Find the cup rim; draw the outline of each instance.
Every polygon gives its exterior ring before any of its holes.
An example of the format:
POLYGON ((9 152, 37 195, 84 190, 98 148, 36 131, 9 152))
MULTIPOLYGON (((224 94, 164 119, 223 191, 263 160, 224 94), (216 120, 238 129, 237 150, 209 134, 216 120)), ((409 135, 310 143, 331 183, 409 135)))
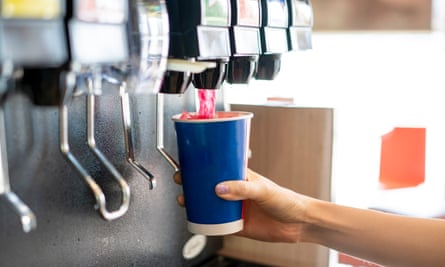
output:
MULTIPOLYGON (((172 116, 172 120, 176 122, 187 123, 201 123, 205 122, 206 123, 213 122, 232 121, 244 119, 248 119, 253 117, 253 113, 251 112, 239 111, 217 111, 216 114, 234 114, 227 117, 219 117, 208 119, 193 118, 181 119, 182 113, 178 114, 172 116)), ((193 115, 198 114, 195 112, 188 113, 193 115)))

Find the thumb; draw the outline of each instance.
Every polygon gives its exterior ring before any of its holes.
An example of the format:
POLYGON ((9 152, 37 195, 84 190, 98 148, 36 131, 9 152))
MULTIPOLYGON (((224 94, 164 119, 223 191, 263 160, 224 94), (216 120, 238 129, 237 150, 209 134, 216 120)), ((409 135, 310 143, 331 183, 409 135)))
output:
POLYGON ((215 190, 216 194, 220 197, 227 200, 236 200, 253 199, 253 200, 257 199, 261 196, 260 189, 257 184, 248 181, 242 180, 244 181, 228 181, 222 182, 216 185, 215 190))

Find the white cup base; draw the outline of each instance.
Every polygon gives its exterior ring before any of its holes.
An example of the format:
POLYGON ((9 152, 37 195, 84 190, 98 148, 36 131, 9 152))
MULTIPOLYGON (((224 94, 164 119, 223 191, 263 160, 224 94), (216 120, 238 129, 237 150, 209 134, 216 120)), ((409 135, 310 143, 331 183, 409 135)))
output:
POLYGON ((243 228, 243 219, 227 223, 217 224, 200 224, 189 222, 187 222, 188 229, 191 233, 204 235, 211 236, 226 235, 235 233, 241 231, 243 228))

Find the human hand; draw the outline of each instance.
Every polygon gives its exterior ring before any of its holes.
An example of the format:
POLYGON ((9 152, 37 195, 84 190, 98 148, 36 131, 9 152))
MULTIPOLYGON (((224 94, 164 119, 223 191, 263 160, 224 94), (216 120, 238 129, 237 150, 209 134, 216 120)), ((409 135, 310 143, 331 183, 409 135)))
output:
POLYGON ((304 216, 306 204, 309 198, 280 186, 272 181, 249 169, 248 168, 245 181, 228 181, 218 184, 215 189, 217 195, 222 198, 228 200, 244 200, 244 229, 238 235, 258 240, 273 242, 296 242, 300 240, 301 235, 304 225, 304 216))
MULTIPOLYGON (((277 184, 253 171, 248 168, 245 181, 228 181, 218 184, 215 189, 216 194, 220 197, 227 200, 244 200, 244 229, 235 235, 242 236, 258 240, 273 242, 296 242, 300 240, 302 230, 305 224, 303 223, 306 204, 308 197, 298 194, 277 184)), ((181 177, 179 172, 174 174, 174 179, 177 184, 181 184, 181 177)), ((180 194, 177 198, 178 205, 184 206, 184 197, 180 194)))

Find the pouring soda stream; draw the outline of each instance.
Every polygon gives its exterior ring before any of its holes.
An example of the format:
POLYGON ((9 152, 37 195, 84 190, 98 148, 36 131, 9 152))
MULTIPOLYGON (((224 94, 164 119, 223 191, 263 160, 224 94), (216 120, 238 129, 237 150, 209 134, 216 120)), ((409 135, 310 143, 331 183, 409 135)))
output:
POLYGON ((204 119, 211 119, 215 117, 215 112, 216 94, 216 90, 210 89, 198 89, 199 106, 198 113, 198 117, 204 119))
POLYGON ((216 90, 210 89, 197 89, 198 95, 199 106, 198 111, 197 113, 190 113, 184 110, 182 114, 181 113, 180 119, 210 119, 215 118, 216 114, 215 108, 216 98, 216 90))

